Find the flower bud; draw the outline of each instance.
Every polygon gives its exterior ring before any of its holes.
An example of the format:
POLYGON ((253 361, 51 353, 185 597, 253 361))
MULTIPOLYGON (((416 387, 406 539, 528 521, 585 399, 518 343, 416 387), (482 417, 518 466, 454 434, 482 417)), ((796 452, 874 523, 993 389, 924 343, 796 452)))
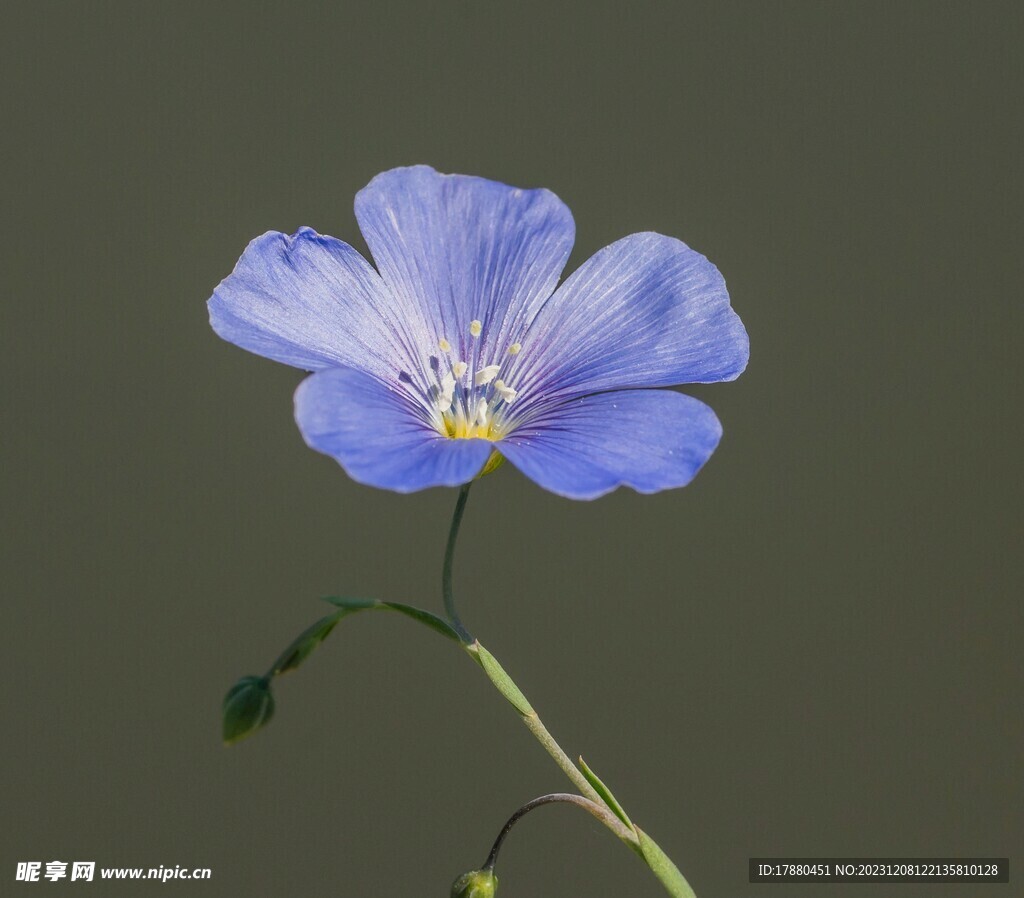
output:
POLYGON ((451 891, 451 898, 493 898, 497 888, 497 878, 491 870, 479 870, 463 874, 453 884, 451 891))
POLYGON ((246 737, 267 723, 273 715, 274 707, 273 697, 269 687, 269 680, 265 677, 247 676, 239 680, 226 695, 223 705, 223 740, 225 745, 230 745, 246 737))

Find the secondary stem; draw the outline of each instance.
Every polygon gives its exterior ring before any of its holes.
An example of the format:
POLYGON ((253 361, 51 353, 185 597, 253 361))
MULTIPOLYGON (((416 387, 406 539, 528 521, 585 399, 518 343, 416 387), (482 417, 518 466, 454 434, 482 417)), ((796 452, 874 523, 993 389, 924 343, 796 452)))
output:
POLYGON ((482 870, 493 870, 500 849, 505 839, 515 824, 525 815, 537 807, 552 803, 569 803, 579 806, 607 825, 610 814, 603 806, 581 796, 569 793, 553 793, 542 796, 531 801, 517 810, 506 823, 496 840, 482 870))
MULTIPOLYGON (((445 608, 451 624, 464 642, 464 648, 480 662, 496 687, 518 710, 526 726, 582 794, 593 803, 607 808, 603 799, 550 733, 515 684, 496 660, 474 638, 462 623, 455 608, 452 581, 454 551, 470 488, 471 482, 461 487, 453 514, 443 565, 442 582, 445 608)), ((605 824, 621 839, 635 849, 638 845, 637 835, 610 812, 605 824)))
POLYGON ((454 552, 461 523, 472 482, 463 485, 460 490, 452 519, 444 558, 442 576, 442 587, 445 610, 453 627, 459 635, 463 642, 468 644, 473 642, 473 637, 462 623, 460 618, 455 608, 452 584, 452 576, 454 552))
POLYGON ((601 810, 602 814, 595 814, 604 824, 639 855, 674 898, 695 898, 694 893, 676 866, 653 840, 637 826, 624 823, 625 814, 606 788, 598 779, 593 782, 567 755, 544 725, 522 692, 489 651, 470 635, 455 611, 452 587, 452 565, 455 545, 470 487, 469 482, 461 487, 453 516, 443 565, 443 590, 445 607, 452 626, 464 643, 464 647, 483 668, 494 685, 517 710, 526 726, 586 798, 579 798, 589 810, 591 805, 601 810))

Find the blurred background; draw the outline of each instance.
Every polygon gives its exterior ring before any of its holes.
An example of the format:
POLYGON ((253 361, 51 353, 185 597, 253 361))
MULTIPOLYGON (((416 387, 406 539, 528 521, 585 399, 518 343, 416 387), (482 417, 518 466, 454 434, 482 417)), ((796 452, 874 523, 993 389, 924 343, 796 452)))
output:
MULTIPOLYGON (((1016 880, 1022 865, 1021 263, 1022 9, 1015 3, 665 3, 8 4, 0 28, 4 237, 0 244, 2 412, 2 880, 13 881, 18 860, 95 860, 98 866, 211 867, 212 881, 161 886, 186 895, 445 895, 454 876, 481 863, 504 819, 528 798, 569 785, 474 665, 451 645, 396 615, 347 619, 298 673, 278 682, 275 722, 232 750, 220 746, 220 698, 238 675, 262 672, 291 638, 327 609, 317 597, 342 591, 440 608, 440 565, 454 490, 400 496, 353 484, 331 460, 306 449, 290 415, 301 373, 225 345, 209 330, 204 302, 255 234, 309 225, 362 247, 352 197, 377 171, 412 162, 557 192, 578 222, 570 271, 602 246, 639 229, 679 236, 719 265, 752 340, 751 365, 738 382, 691 390, 715 408, 726 430, 720 449, 691 487, 646 498, 624 490, 589 504, 545 494, 508 466, 473 489, 455 567, 463 618, 513 674, 569 753, 582 754, 680 866, 701 897, 805 894, 806 887, 747 885, 749 856, 1009 856, 1016 880)), ((652 896, 662 888, 599 824, 569 807, 532 814, 508 839, 498 871, 507 896, 652 896)), ((158 887, 92 882, 89 894, 147 894, 158 887)), ((977 886, 943 886, 944 896, 975 896, 977 886)), ((902 886, 901 896, 933 895, 933 886, 902 886)), ((864 894, 860 886, 830 886, 835 897, 864 894)))

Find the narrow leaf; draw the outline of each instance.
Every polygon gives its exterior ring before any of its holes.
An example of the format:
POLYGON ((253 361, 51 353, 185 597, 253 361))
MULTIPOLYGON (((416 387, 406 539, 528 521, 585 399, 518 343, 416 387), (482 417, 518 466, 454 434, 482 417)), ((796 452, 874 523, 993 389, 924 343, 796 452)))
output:
POLYGON ((281 654, 275 662, 270 671, 270 675, 274 676, 282 674, 295 669, 303 662, 332 631, 340 619, 350 613, 348 609, 342 609, 317 621, 309 627, 292 642, 281 654))
POLYGON ((456 641, 460 641, 457 633, 445 619, 431 612, 402 603, 359 598, 341 597, 326 597, 325 601, 344 609, 353 611, 365 609, 394 610, 415 620, 429 627, 439 633, 456 641))
POLYGON ((487 675, 502 694, 517 710, 521 715, 526 716, 532 714, 533 710, 525 696, 504 670, 494 656, 477 641, 473 645, 471 649, 487 675))
POLYGON ((294 639, 280 655, 264 677, 243 677, 229 692, 224 701, 223 731, 225 744, 231 744, 249 735, 267 723, 273 715, 274 701, 268 685, 273 677, 298 668, 331 632, 342 618, 361 610, 387 610, 396 611, 455 641, 460 641, 458 634, 444 619, 430 612, 400 603, 383 602, 373 599, 331 596, 324 599, 339 609, 315 622, 294 639))
POLYGON ((418 621, 439 633, 457 642, 461 641, 458 634, 446 620, 430 612, 415 607, 393 602, 382 602, 380 607, 396 611, 418 621))
POLYGON ((362 610, 376 607, 381 604, 378 600, 365 598, 328 596, 323 598, 324 601, 343 609, 352 610, 362 610))
POLYGON ((658 845, 638 827, 633 827, 638 837, 642 854, 651 869, 674 898, 696 898, 695 894, 677 867, 658 845))
POLYGON ((580 769, 588 781, 612 812, 628 827, 632 830, 633 826, 624 810, 604 783, 592 771, 580 755, 578 761, 580 769))

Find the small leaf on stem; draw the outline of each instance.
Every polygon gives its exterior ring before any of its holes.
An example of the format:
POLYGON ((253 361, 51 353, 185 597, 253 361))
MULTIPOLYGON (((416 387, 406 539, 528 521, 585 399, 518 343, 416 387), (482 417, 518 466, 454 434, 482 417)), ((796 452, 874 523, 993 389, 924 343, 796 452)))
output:
POLYGON ((487 675, 502 694, 516 709, 521 715, 526 716, 534 713, 531 705, 519 688, 503 669, 497 660, 483 645, 476 641, 471 648, 471 652, 476 658, 487 675))
POLYGON ((606 785, 592 771, 581 756, 578 760, 580 769, 588 781, 611 811, 628 827, 632 829, 633 825, 623 809, 606 785))
POLYGON ((382 602, 381 606, 401 613, 425 625, 439 633, 457 642, 461 642, 459 635, 449 623, 439 616, 432 613, 415 607, 393 602, 382 602))
POLYGON ((281 654, 272 667, 270 673, 275 676, 294 670, 304 661, 331 632, 341 618, 350 612, 346 610, 341 610, 318 620, 297 637, 281 654))
POLYGON ((677 867, 658 845, 638 827, 633 827, 638 836, 642 854, 650 868, 674 898, 696 898, 695 893, 677 867))

